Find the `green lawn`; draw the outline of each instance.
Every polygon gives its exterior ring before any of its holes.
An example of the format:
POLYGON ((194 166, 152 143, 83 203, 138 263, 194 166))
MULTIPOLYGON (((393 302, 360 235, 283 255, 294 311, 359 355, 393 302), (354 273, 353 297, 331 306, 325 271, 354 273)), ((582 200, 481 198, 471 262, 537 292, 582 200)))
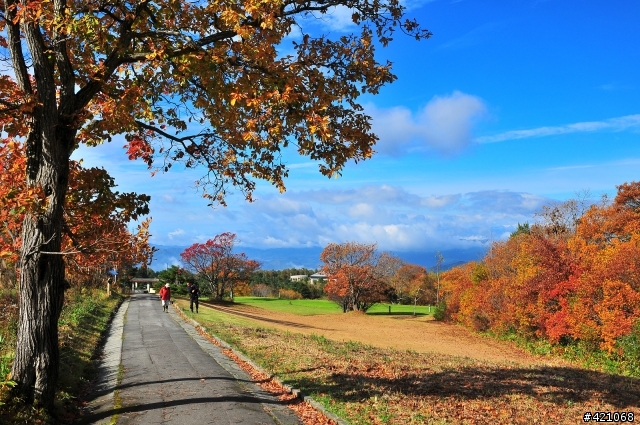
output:
POLYGON ((336 303, 326 300, 289 300, 274 298, 250 297, 234 297, 235 303, 249 305, 270 310, 283 312, 305 316, 307 315, 330 314, 341 313, 341 309, 336 303))
MULTIPOLYGON (((407 305, 389 304, 383 303, 385 304, 377 304, 370 308, 367 312, 367 314, 372 315, 378 315, 389 314, 389 310, 392 315, 412 315, 414 311, 413 305, 407 305)), ((417 315, 428 315, 433 313, 434 307, 424 306, 416 306, 415 310, 417 315)))
MULTIPOLYGON (((334 302, 327 300, 289 300, 273 298, 251 297, 235 297, 235 303, 249 305, 270 310, 283 312, 300 315, 337 314, 342 312, 341 308, 334 302)), ((375 315, 389 314, 389 306, 392 315, 408 315, 413 314, 414 308, 410 305, 403 305, 375 304, 366 314, 375 315)), ((416 306, 416 314, 421 315, 431 314, 428 306, 416 306)))

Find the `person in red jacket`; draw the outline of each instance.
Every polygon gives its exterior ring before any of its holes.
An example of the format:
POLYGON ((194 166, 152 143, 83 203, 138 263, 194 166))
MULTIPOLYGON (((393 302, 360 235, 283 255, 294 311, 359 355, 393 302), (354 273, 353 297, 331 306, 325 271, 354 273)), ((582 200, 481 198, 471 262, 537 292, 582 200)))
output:
POLYGON ((170 283, 166 283, 160 290, 159 294, 161 298, 162 302, 163 310, 164 312, 168 312, 169 305, 171 297, 170 283))

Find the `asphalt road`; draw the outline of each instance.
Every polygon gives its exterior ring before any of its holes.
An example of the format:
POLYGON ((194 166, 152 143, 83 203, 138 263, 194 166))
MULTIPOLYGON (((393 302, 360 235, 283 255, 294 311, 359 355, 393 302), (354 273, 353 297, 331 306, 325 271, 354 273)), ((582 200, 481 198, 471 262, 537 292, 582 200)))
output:
POLYGON ((105 348, 105 353, 94 397, 89 404, 90 413, 86 417, 84 423, 103 424, 115 423, 119 425, 140 424, 229 425, 233 424, 262 425, 280 424, 285 425, 301 423, 295 413, 278 401, 275 397, 259 388, 242 369, 221 353, 220 349, 199 335, 191 324, 184 322, 171 307, 169 313, 164 313, 159 299, 155 294, 135 295, 123 304, 113 322, 105 348), (118 385, 118 373, 122 377, 118 385))

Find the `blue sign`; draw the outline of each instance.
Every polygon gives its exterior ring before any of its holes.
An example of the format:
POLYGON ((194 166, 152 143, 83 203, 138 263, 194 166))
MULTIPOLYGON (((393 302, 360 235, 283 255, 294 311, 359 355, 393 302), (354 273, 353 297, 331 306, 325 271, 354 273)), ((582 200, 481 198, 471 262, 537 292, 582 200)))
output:
POLYGON ((109 270, 108 273, 114 276, 118 275, 118 272, 115 270, 109 270))

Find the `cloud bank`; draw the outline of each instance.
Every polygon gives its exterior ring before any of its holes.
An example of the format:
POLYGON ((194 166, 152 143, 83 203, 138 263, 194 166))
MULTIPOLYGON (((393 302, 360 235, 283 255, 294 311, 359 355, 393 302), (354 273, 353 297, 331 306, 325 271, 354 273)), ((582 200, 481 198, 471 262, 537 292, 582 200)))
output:
POLYGON ((604 131, 622 131, 633 128, 640 128, 640 114, 636 114, 599 121, 582 122, 558 126, 547 126, 523 130, 513 130, 490 136, 477 137, 474 142, 482 144, 487 143, 492 143, 529 138, 568 134, 573 133, 604 131))
MULTIPOLYGON (((369 185, 348 189, 325 189, 288 192, 282 195, 265 196, 252 204, 240 204, 229 213, 235 215, 235 221, 213 220, 208 217, 194 218, 180 238, 189 242, 184 245, 210 238, 223 231, 231 231, 237 234, 241 245, 257 248, 310 247, 317 246, 322 247, 331 242, 358 241, 378 244, 379 249, 397 251, 452 249, 485 246, 488 242, 509 234, 520 223, 532 220, 533 215, 548 199, 527 193, 491 190, 467 193, 422 196, 400 187, 387 185, 369 185)), ((176 232, 174 228, 155 232, 154 243, 161 244, 175 243, 176 232)))
POLYGON ((380 140, 375 149, 380 153, 393 156, 397 156, 420 151, 433 151, 446 155, 458 153, 468 147, 473 141, 473 129, 476 124, 487 116, 487 107, 481 98, 458 91, 454 91, 451 95, 436 96, 421 110, 414 114, 408 109, 404 107, 396 107, 388 109, 382 109, 372 105, 367 105, 365 109, 372 118, 374 132, 378 135, 380 140))

